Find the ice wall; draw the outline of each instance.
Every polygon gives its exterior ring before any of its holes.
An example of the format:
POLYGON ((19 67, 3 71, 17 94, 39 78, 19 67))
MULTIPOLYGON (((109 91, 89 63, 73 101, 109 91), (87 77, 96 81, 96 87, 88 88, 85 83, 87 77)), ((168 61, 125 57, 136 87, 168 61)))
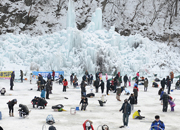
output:
POLYGON ((67 17, 66 24, 66 28, 70 27, 75 28, 76 27, 76 23, 75 19, 76 17, 75 13, 74 4, 72 0, 69 0, 68 7, 67 17))
POLYGON ((102 29, 102 12, 100 8, 98 8, 92 17, 92 22, 88 26, 86 30, 82 31, 78 30, 75 26, 75 16, 73 8, 73 4, 71 0, 69 0, 67 23, 67 29, 48 35, 44 35, 35 37, 31 37, 23 34, 19 35, 15 35, 11 34, 1 35, 0 40, 0 70, 12 70, 19 67, 19 69, 24 68, 34 70, 50 71, 53 70, 57 71, 62 70, 68 75, 71 73, 82 74, 86 70, 93 74, 98 71, 102 71, 110 74, 116 69, 121 72, 122 75, 128 74, 133 75, 138 71, 144 73, 148 71, 161 70, 157 67, 164 64, 168 66, 167 68, 165 65, 164 69, 172 68, 173 69, 180 73, 180 67, 179 54, 174 50, 171 51, 168 46, 153 42, 148 39, 143 37, 139 35, 132 35, 128 37, 122 36, 115 32, 115 28, 113 25, 109 31, 102 29), (172 55, 171 60, 173 60, 173 66, 168 60, 169 54, 172 55))

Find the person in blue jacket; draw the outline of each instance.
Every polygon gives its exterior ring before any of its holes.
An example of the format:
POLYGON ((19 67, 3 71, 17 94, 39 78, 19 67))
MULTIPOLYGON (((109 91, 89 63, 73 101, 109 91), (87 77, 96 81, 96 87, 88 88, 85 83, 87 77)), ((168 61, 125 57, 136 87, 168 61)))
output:
POLYGON ((156 114, 155 119, 152 123, 151 126, 151 130, 159 130, 163 129, 161 130, 165 130, 165 126, 163 122, 160 120, 160 116, 158 114, 157 116, 156 114), (160 129, 160 128, 161 128, 161 129, 160 129))
POLYGON ((44 87, 42 87, 41 94, 41 98, 45 99, 45 91, 46 91, 44 87))

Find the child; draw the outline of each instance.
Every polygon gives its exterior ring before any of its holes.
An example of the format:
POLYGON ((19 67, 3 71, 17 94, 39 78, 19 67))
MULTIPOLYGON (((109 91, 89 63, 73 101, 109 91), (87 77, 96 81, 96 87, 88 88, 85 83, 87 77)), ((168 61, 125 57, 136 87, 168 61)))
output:
POLYGON ((129 101, 130 99, 131 109, 132 111, 134 109, 134 105, 135 101, 134 94, 132 92, 128 100, 129 101))
POLYGON ((170 97, 169 101, 168 101, 171 107, 171 111, 174 112, 174 108, 175 104, 173 100, 172 102, 172 97, 170 97))
POLYGON ((4 89, 3 87, 0 92, 1 92, 1 95, 5 95, 6 91, 5 87, 4 89))
POLYGON ((131 76, 130 75, 128 80, 129 82, 129 88, 131 85, 131 76))
POLYGON ((88 100, 84 95, 81 100, 79 106, 82 102, 81 111, 84 110, 85 111, 88 104, 88 100))

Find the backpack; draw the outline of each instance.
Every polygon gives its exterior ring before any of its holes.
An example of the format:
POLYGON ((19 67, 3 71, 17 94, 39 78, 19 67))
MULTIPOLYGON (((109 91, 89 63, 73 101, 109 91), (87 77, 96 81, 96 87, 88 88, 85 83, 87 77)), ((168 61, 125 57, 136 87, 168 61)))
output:
POLYGON ((53 115, 48 115, 46 119, 46 123, 50 125, 54 124, 55 122, 54 117, 53 119, 53 115))

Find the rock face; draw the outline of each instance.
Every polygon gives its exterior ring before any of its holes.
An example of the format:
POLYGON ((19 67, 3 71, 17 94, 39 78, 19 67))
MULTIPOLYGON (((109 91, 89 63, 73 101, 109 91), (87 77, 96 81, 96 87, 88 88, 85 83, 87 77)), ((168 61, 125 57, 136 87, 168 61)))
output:
MULTIPOLYGON (((138 0, 121 1, 119 0, 113 2, 109 2, 106 0, 83 0, 79 1, 75 0, 72 0, 74 3, 76 18, 76 27, 79 29, 85 29, 90 22, 92 18, 92 13, 99 7, 102 9, 103 23, 102 27, 110 30, 111 26, 115 26, 115 30, 121 35, 127 36, 135 34, 140 34, 153 40, 156 40, 164 42, 166 41, 175 42, 180 41, 179 31, 180 29, 179 22, 180 24, 180 12, 178 9, 178 15, 173 14, 173 19, 169 20, 171 17, 169 12, 166 16, 167 9, 172 4, 169 4, 164 1, 156 1, 156 3, 153 3, 152 0, 147 0, 142 2, 138 0), (156 5, 156 10, 154 8, 154 4, 156 5), (159 13, 155 15, 155 11, 159 13), (171 40, 168 38, 171 37, 171 40)), ((24 33, 32 35, 40 35, 42 34, 56 32, 62 29, 66 28, 66 16, 68 8, 68 0, 1 0, 0 7, 0 34, 8 32, 20 33, 24 33)), ((178 7, 180 7, 180 2, 178 2, 178 7)))

